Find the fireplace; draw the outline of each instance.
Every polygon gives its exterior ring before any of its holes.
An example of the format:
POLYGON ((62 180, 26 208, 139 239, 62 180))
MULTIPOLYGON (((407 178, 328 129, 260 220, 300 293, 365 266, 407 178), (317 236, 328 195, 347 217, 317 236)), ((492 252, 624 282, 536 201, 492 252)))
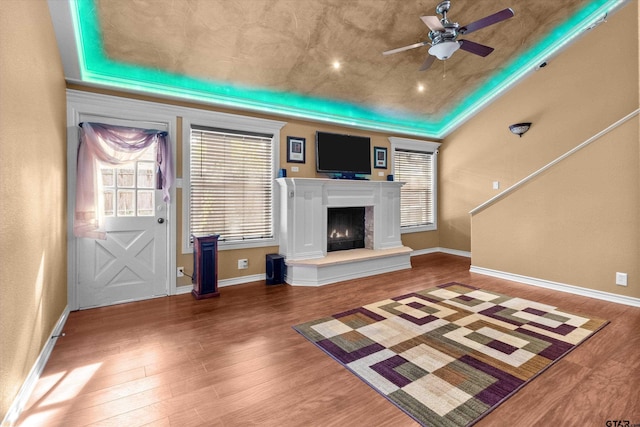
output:
MULTIPOLYGON (((311 178, 278 178, 280 206, 279 254, 285 257, 286 268, 285 283, 297 286, 319 286, 347 280, 411 268, 410 258, 412 249, 402 244, 400 229, 400 189, 404 183, 394 181, 346 180, 311 178), (356 235, 364 235, 364 244, 358 239, 360 247, 349 250, 329 249, 329 235, 336 231, 335 238, 344 225, 329 226, 330 210, 344 208, 349 210, 355 207, 359 211, 357 225, 360 231, 340 232, 350 239, 356 235)), ((337 249, 353 247, 354 243, 341 241, 337 249)))
POLYGON ((338 208, 328 208, 327 213, 327 252, 363 248, 365 247, 365 207, 340 207, 338 208))

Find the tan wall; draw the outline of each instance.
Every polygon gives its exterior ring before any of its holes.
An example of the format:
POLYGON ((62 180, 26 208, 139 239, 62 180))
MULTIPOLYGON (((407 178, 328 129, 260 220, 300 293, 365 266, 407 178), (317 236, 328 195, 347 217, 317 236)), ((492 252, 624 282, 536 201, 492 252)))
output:
MULTIPOLYGON (((1 197, 0 210, 0 295, 0 418, 4 416, 66 305, 66 261, 65 100, 63 75, 46 1, 3 0, 0 18, 0 178, 1 197)), ((608 23, 592 31, 541 71, 533 75, 447 139, 441 149, 440 231, 402 236, 405 243, 417 250, 438 246, 462 250, 472 249, 468 210, 495 194, 490 181, 500 180, 503 189, 638 106, 638 34, 638 5, 636 0, 624 10, 608 19, 608 23), (531 119, 535 127, 520 141, 505 130, 509 123, 531 119)), ((611 271, 628 271, 631 285, 623 292, 637 297, 638 277, 638 198, 638 120, 617 131, 617 137, 590 147, 561 170, 551 172, 529 186, 530 200, 556 200, 568 209, 589 212, 584 198, 574 203, 558 194, 552 195, 545 190, 550 181, 563 183, 565 192, 580 186, 582 168, 594 165, 593 156, 608 159, 598 176, 605 182, 595 192, 607 207, 591 218, 580 217, 580 225, 590 239, 578 236, 575 227, 572 231, 579 244, 559 245, 560 241, 552 232, 530 238, 540 250, 551 251, 531 270, 525 253, 514 261, 514 269, 564 282, 599 282, 588 286, 613 292, 623 288, 611 289, 611 271), (566 277, 567 265, 581 265, 579 276, 566 277), (594 268, 584 272, 584 265, 594 268)), ((315 176, 313 140, 315 129, 372 135, 373 145, 388 146, 387 135, 291 119, 282 132, 281 164, 286 165, 286 135, 307 137, 307 161, 296 175, 287 164, 289 176, 315 176)), ((275 250, 268 248, 245 251, 224 251, 221 279, 264 272, 264 254, 275 250), (235 258, 249 258, 250 270, 234 271, 235 258)), ((498 244, 478 247, 477 260, 490 266, 505 253, 498 244)), ((497 223, 506 228, 503 219, 514 217, 512 204, 519 202, 514 198, 498 207, 504 211, 497 223)), ((477 224, 487 230, 497 226, 495 219, 483 213, 477 224)), ((549 203, 539 205, 531 215, 549 217, 549 203)), ((178 254, 178 263, 190 267, 190 257, 178 254)), ((565 224, 572 222, 567 215, 550 216, 565 224)), ((489 240, 480 236, 478 246, 489 240)), ((522 228, 511 227, 522 235, 522 228)))
POLYGON ((536 72, 446 139, 441 147, 440 186, 440 246, 472 251, 474 265, 628 295, 638 295, 631 285, 626 289, 612 286, 615 271, 628 272, 638 286, 638 218, 639 165, 637 120, 586 150, 574 159, 557 165, 552 172, 474 218, 472 231, 469 211, 500 192, 492 189, 492 181, 500 181, 502 191, 638 108, 638 2, 634 1, 607 19, 606 23, 591 31, 549 62, 546 68, 536 72), (532 129, 520 139, 509 133, 507 125, 522 121, 533 121, 532 129))
POLYGON ((492 189, 492 181, 500 181, 502 190, 523 178, 632 111, 638 106, 638 24, 635 1, 608 18, 607 22, 588 33, 556 57, 549 60, 547 67, 535 72, 445 139, 440 149, 440 202, 440 246, 467 251, 471 248, 469 211, 500 192, 492 189), (533 121, 532 129, 520 139, 509 132, 508 125, 523 121, 533 121), (620 37, 621 32, 629 37, 620 37))
MULTIPOLYGON (((315 132, 318 130, 371 137, 371 147, 385 147, 388 151, 388 169, 376 169, 372 167, 371 180, 386 180, 386 176, 391 173, 390 143, 388 138, 391 134, 353 129, 345 127, 296 119, 291 119, 248 112, 225 109, 185 102, 161 100, 153 97, 128 94, 123 92, 85 87, 69 83, 68 87, 72 89, 165 103, 220 112, 264 118, 288 122, 280 132, 280 168, 287 168, 287 177, 323 178, 327 175, 316 173, 315 144, 315 132), (287 163, 287 136, 306 138, 306 150, 305 163, 287 163), (294 166, 299 168, 297 172, 291 171, 294 166)), ((219 280, 231 279, 265 273, 265 254, 278 253, 278 246, 219 251, 219 280), (248 259, 249 269, 238 270, 237 259, 248 259)), ((193 258, 191 254, 182 254, 182 231, 183 221, 182 212, 183 192, 179 187, 176 191, 177 221, 177 237, 176 258, 177 266, 183 266, 190 277, 193 269, 193 258)), ((402 239, 404 244, 416 250, 438 247, 438 231, 403 234, 402 239)), ((182 160, 182 118, 177 117, 176 163, 176 178, 183 178, 182 160)), ((177 280, 177 286, 189 286, 192 280, 186 276, 177 280)))
POLYGON ((439 239, 439 233, 436 229, 436 231, 431 231, 415 233, 410 233, 402 234, 401 238, 403 245, 407 246, 417 251, 421 249, 436 248, 440 246, 439 239))
MULTIPOLYGON (((317 123, 310 121, 214 107, 195 103, 172 100, 164 100, 149 96, 129 94, 120 91, 99 89, 69 83, 67 88, 105 94, 206 110, 277 120, 287 122, 280 132, 280 168, 287 168, 287 177, 319 178, 327 175, 316 173, 315 158, 315 130, 371 137, 372 151, 375 146, 390 148, 389 137, 397 135, 355 129, 323 123, 317 123), (286 150, 287 136, 306 138, 306 154, 305 163, 288 163, 286 150), (298 173, 291 170, 292 166, 298 167, 298 173)), ((265 255, 278 252, 278 246, 271 247, 219 251, 219 280, 231 279, 265 273, 265 255), (248 259, 249 269, 238 270, 237 259, 248 259)), ((182 254, 182 189, 176 189, 177 216, 176 257, 177 266, 183 266, 187 275, 192 275, 193 265, 192 254, 182 254)), ((417 250, 439 247, 439 231, 403 234, 402 238, 403 244, 417 250)), ((182 178, 182 120, 178 117, 176 149, 176 178, 182 178)), ((387 175, 391 173, 390 152, 388 150, 388 169, 372 169, 372 180, 385 180, 387 175), (382 171, 382 176, 377 175, 382 171)), ((187 276, 177 279, 177 286, 188 286, 192 281, 187 276)))
POLYGON ((640 204, 639 119, 632 120, 555 166, 510 195, 473 216, 472 248, 473 265, 632 297, 640 298, 640 204), (615 286, 615 272, 628 273, 628 287, 615 286))
MULTIPOLYGON (((276 120, 287 121, 286 125, 282 128, 280 136, 280 168, 287 168, 287 177, 302 177, 307 178, 326 177, 326 175, 316 173, 315 142, 315 130, 320 130, 338 133, 345 133, 371 137, 371 147, 380 146, 389 148, 390 144, 388 139, 389 135, 345 128, 343 127, 275 117, 267 117, 276 120), (305 163, 287 163, 287 135, 306 139, 305 163), (292 172, 292 167, 299 167, 297 172, 292 172)), ((265 256, 270 253, 278 253, 278 245, 269 247, 233 250, 219 250, 219 279, 228 279, 265 273, 265 256), (237 265, 238 259, 248 259, 249 269, 238 270, 237 265)), ((182 254, 181 247, 177 247, 177 261, 179 266, 184 266, 187 273, 191 276, 193 268, 193 257, 189 254, 182 254)), ((372 180, 384 180, 391 169, 386 170, 382 169, 372 169, 372 180), (378 176, 378 171, 382 172, 384 176, 378 176)), ((177 241, 181 243, 182 235, 182 217, 181 212, 178 216, 178 232, 177 241)), ((178 286, 190 284, 190 279, 187 277, 179 279, 178 286)), ((178 189, 178 207, 182 202, 182 190, 178 189)), ((178 151, 182 152, 182 141, 180 140, 177 147, 178 151)), ((182 177, 182 169, 180 167, 177 176, 182 177)))
POLYGON ((66 105, 64 77, 46 1, 3 0, 0 15, 0 174, 0 304, 0 420, 4 417, 67 304, 66 256, 66 105))

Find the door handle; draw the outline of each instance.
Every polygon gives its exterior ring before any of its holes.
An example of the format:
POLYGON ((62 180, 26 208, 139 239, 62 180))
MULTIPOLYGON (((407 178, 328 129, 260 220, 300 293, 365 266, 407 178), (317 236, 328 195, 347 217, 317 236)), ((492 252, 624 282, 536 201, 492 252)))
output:
POLYGON ((161 217, 157 219, 157 221, 160 225, 161 224, 165 222, 165 219, 161 217))

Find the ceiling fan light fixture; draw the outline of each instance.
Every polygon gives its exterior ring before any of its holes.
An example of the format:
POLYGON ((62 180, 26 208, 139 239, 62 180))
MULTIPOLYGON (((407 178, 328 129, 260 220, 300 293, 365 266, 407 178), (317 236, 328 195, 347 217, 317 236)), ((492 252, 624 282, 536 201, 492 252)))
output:
POLYGON ((510 125, 509 128, 511 132, 520 137, 529 130, 532 124, 533 123, 527 122, 522 122, 524 123, 519 123, 510 125))
POLYGON ((428 53, 436 57, 441 60, 445 60, 451 57, 454 52, 460 48, 459 43, 454 41, 446 41, 433 45, 431 48, 430 47, 428 53))

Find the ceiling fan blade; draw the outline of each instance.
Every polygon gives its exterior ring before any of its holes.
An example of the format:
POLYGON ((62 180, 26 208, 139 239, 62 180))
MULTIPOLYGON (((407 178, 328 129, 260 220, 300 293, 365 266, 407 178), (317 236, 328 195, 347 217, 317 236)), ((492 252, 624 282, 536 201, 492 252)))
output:
POLYGON ((422 65, 419 69, 419 71, 424 71, 428 69, 432 65, 436 58, 435 56, 429 55, 428 55, 426 59, 422 65))
POLYGON ((480 56, 485 57, 494 51, 494 48, 474 42, 467 40, 460 40, 459 43, 461 49, 466 51, 480 56))
POLYGON ((514 11, 510 8, 508 8, 493 14, 485 17, 460 28, 458 32, 461 34, 469 34, 473 32, 481 29, 488 26, 498 23, 502 21, 510 18, 514 16, 514 11))
POLYGON ((420 42, 410 45, 390 50, 383 52, 383 55, 388 55, 397 53, 416 48, 424 46, 430 43, 427 41, 423 41, 425 42, 420 42))
POLYGON ((444 31, 445 29, 440 20, 437 16, 421 16, 421 20, 433 31, 444 31))

